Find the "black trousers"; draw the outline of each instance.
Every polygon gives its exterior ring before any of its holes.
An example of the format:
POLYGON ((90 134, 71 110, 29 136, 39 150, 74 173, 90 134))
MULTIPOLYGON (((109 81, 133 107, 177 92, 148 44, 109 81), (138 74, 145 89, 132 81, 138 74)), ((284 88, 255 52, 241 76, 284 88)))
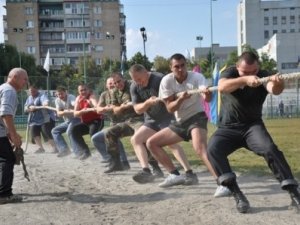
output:
POLYGON ((0 140, 0 147, 1 145, 0 154, 0 197, 4 197, 12 195, 12 187, 14 174, 13 169, 14 171, 15 156, 14 156, 12 147, 8 138, 6 137, 1 137, 0 140))
POLYGON ((74 143, 78 148, 79 151, 89 153, 90 151, 88 147, 88 146, 84 140, 83 136, 88 134, 91 136, 93 135, 102 129, 104 125, 104 120, 94 120, 94 121, 88 124, 84 123, 82 123, 75 125, 71 131, 71 134, 74 138, 74 143))
POLYGON ((239 148, 243 147, 255 153, 260 156, 264 157, 269 167, 275 176, 277 180, 281 183, 281 187, 285 190, 285 186, 292 185, 298 185, 294 178, 290 168, 283 154, 275 144, 262 121, 260 121, 250 125, 237 128, 218 128, 216 132, 211 137, 208 144, 208 157, 218 177, 219 183, 225 185, 230 180, 235 179, 235 175, 232 171, 227 157, 239 148))

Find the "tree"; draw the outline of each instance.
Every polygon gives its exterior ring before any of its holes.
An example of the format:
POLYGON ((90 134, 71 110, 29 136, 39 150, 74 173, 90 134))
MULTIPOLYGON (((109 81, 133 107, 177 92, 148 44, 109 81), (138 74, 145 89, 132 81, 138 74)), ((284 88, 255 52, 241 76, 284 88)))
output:
POLYGON ((269 54, 263 53, 262 53, 260 57, 260 64, 261 69, 267 70, 268 71, 272 74, 274 74, 278 72, 277 67, 277 63, 274 59, 270 59, 268 55, 269 54))
POLYGON ((237 50, 230 53, 228 58, 226 62, 224 63, 228 66, 226 67, 230 66, 235 65, 238 59, 237 51, 237 50))
POLYGON ((151 69, 153 65, 148 59, 148 58, 143 56, 140 52, 138 52, 128 61, 128 65, 129 67, 135 64, 142 64, 147 70, 151 70, 151 69))
POLYGON ((153 66, 155 69, 155 71, 165 74, 168 74, 170 71, 169 60, 161 56, 156 56, 154 59, 153 66))

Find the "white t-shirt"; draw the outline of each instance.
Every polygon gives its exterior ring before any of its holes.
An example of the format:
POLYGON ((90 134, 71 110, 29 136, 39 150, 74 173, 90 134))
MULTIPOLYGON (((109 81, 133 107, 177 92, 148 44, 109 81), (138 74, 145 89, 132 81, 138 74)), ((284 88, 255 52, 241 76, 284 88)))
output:
MULTIPOLYGON (((59 98, 56 98, 55 101, 56 109, 59 111, 67 109, 74 109, 75 101, 76 97, 74 95, 70 94, 67 95, 67 100, 65 101, 59 98)), ((75 116, 71 115, 66 115, 68 116, 63 116, 63 119, 66 121, 68 121, 75 116)))
MULTIPOLYGON (((204 76, 200 73, 192 72, 188 72, 187 78, 182 83, 178 83, 173 73, 166 75, 162 80, 160 84, 159 97, 165 99, 171 96, 180 92, 202 88, 206 85, 206 80, 204 76)), ((184 100, 178 110, 174 113, 177 121, 184 121, 199 112, 204 112, 204 109, 201 103, 201 95, 198 93, 193 95, 188 99, 184 100)))

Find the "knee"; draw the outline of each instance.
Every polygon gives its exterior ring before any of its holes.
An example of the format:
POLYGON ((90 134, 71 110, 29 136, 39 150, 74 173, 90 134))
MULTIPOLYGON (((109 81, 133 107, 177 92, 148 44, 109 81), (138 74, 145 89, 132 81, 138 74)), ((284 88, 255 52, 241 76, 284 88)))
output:
POLYGON ((130 141, 133 146, 139 144, 139 141, 136 135, 133 135, 130 139, 130 141))

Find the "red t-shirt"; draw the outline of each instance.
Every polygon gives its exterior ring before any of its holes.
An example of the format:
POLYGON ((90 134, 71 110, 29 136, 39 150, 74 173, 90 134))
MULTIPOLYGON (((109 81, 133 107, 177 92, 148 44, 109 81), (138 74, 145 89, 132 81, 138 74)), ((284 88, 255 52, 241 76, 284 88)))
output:
MULTIPOLYGON (((101 120, 103 118, 102 114, 97 114, 97 112, 89 112, 87 113, 86 113, 82 115, 81 116, 81 120, 82 122, 87 124, 95 120, 101 120)), ((91 104, 90 106, 88 99, 84 98, 83 98, 79 100, 79 105, 80 109, 91 108, 91 104)))

